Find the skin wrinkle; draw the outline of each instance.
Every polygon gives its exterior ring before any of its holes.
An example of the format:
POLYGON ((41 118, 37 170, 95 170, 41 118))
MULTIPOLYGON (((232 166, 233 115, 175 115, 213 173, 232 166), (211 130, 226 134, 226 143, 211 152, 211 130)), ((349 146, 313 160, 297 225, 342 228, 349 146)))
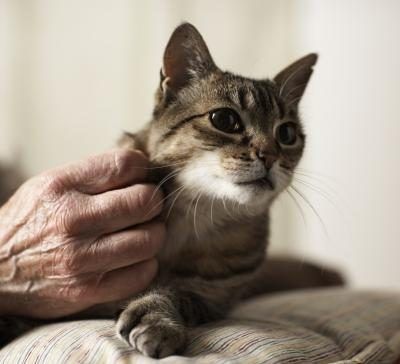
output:
MULTIPOLYGON (((5 256, 7 260, 10 256, 10 253, 15 254, 13 241, 15 241, 22 227, 24 227, 28 221, 28 218, 24 216, 23 221, 13 221, 13 214, 15 217, 15 213, 11 212, 10 219, 5 219, 0 220, 0 236, 1 240, 6 241, 5 246, 8 247, 7 253, 4 255, 1 255, 1 260, 5 256)), ((27 213, 35 213, 32 210, 27 213)))
MULTIPOLYGON (((115 150, 86 160, 47 172, 26 182, 0 210, 0 315, 10 314, 44 318, 60 317, 85 309, 94 304, 109 301, 111 297, 122 299, 134 294, 143 288, 153 278, 157 266, 154 260, 164 236, 164 230, 156 227, 156 223, 147 222, 157 211, 147 219, 143 216, 149 197, 153 191, 151 185, 144 185, 140 187, 142 194, 139 201, 129 188, 123 188, 127 180, 139 180, 147 172, 143 169, 147 163, 142 153, 120 150, 115 150), (135 210, 137 221, 144 222, 139 229, 133 228, 131 216, 111 216, 102 214, 101 209, 92 209, 91 218, 101 227, 101 231, 93 231, 93 226, 75 228, 87 211, 87 205, 95 206, 94 201, 103 201, 104 207, 110 211, 122 211, 129 214, 135 210), (98 192, 94 195, 88 195, 80 192, 81 185, 88 186, 88 177, 85 170, 100 171, 118 160, 120 165, 114 169, 116 174, 108 175, 108 179, 98 178, 94 187, 98 192), (123 241, 106 228, 110 220, 118 223, 118 229, 125 230, 123 241), (107 248, 90 251, 102 234, 107 234, 107 248), (107 194, 99 192, 110 190, 118 197, 131 196, 121 205, 122 198, 108 198, 107 194), (106 259, 110 260, 110 254, 116 256, 112 259, 118 270, 103 264, 106 259), (130 167, 139 163, 144 167, 138 170, 130 167), (132 255, 123 254, 128 247, 128 240, 132 255), (84 272, 84 266, 90 266, 93 272, 84 272), (78 187, 74 187, 73 183, 77 183, 78 187), (138 278, 132 281, 132 276, 138 278)), ((158 194, 154 197, 154 205, 159 203, 162 195, 158 194)), ((95 180, 96 172, 89 176, 95 180)), ((11 327, 7 335, 14 331, 11 327)))
MULTIPOLYGON (((8 241, 6 248, 8 244, 8 250, 6 255, 2 254, 1 261, 7 260, 11 258, 10 266, 12 270, 10 275, 5 280, 10 281, 16 278, 19 271, 19 262, 22 257, 30 254, 30 249, 29 245, 32 239, 32 233, 28 230, 20 228, 28 224, 28 218, 26 218, 21 222, 17 223, 15 227, 11 231, 8 235, 1 237, 6 241, 8 241), (18 240, 22 242, 22 244, 18 244, 18 240)), ((40 219, 40 209, 37 204, 33 204, 32 208, 28 212, 25 216, 33 215, 34 217, 32 230, 42 231, 40 230, 46 227, 45 219, 40 219)), ((5 229, 0 229, 3 231, 8 231, 5 229)))

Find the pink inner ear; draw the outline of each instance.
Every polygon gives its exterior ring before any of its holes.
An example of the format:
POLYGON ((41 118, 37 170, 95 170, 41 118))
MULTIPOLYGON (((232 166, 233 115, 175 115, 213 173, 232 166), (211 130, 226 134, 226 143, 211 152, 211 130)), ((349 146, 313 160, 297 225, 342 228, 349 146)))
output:
POLYGON ((215 68, 214 64, 206 44, 200 34, 195 27, 190 24, 186 23, 178 27, 173 33, 169 41, 165 50, 163 62, 163 72, 165 77, 170 79, 166 83, 170 89, 177 91, 186 85, 196 75, 201 76, 203 73, 215 68))
POLYGON ((184 39, 174 39, 174 45, 169 43, 165 51, 164 58, 164 62, 163 69, 165 77, 169 79, 167 83, 169 87, 175 90, 178 90, 184 86, 187 82, 189 76, 188 72, 189 64, 183 43, 184 39))
POLYGON ((300 100, 305 90, 309 80, 313 71, 313 67, 317 60, 317 55, 312 53, 300 59, 287 67, 276 76, 274 80, 280 88, 279 92, 282 97, 288 102, 292 102, 294 107, 300 100))

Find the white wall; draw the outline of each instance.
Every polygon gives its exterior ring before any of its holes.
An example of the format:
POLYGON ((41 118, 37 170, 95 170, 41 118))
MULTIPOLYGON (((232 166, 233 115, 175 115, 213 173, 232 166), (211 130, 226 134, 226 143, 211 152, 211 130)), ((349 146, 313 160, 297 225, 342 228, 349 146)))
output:
POLYGON ((399 111, 400 59, 400 2, 395 0, 378 1, 352 0, 326 1, 308 0, 297 3, 298 22, 295 43, 295 53, 301 54, 311 49, 319 52, 321 56, 306 100, 302 106, 309 136, 308 151, 303 167, 312 171, 315 178, 311 180, 315 186, 328 191, 334 206, 310 190, 309 196, 326 224, 329 236, 325 235, 317 219, 308 215, 309 231, 298 225, 291 245, 299 254, 338 263, 345 267, 353 283, 363 287, 400 287, 400 225, 399 220, 400 198, 400 115, 399 111), (319 174, 330 177, 318 177, 319 174))
POLYGON ((18 150, 24 167, 32 173, 111 147, 122 129, 137 129, 149 119, 163 49, 173 28, 183 20, 192 21, 203 34, 217 63, 224 68, 253 77, 273 76, 279 69, 298 57, 311 51, 318 51, 321 57, 302 106, 305 124, 309 135, 308 150, 303 167, 312 171, 313 179, 302 176, 320 189, 328 189, 335 208, 308 187, 297 184, 315 206, 326 224, 329 238, 325 236, 319 222, 310 212, 306 212, 307 229, 303 228, 302 218, 288 196, 283 197, 274 210, 273 249, 338 264, 348 271, 351 281, 358 286, 400 286, 400 269, 396 259, 400 254, 398 239, 400 229, 396 221, 400 194, 396 190, 398 177, 400 122, 396 112, 396 93, 400 79, 399 26, 396 18, 400 10, 400 3, 394 0, 280 0, 190 0, 115 1, 99 0, 0 0, 0 157, 13 157, 18 150))
POLYGON ((241 1, 166 1, 162 0, 144 1, 116 0, 112 2, 105 0, 39 0, 27 2, 23 0, 1 0, 2 12, 0 20, 4 29, 1 46, 6 48, 0 59, 7 67, 4 73, 9 95, 14 101, 7 107, 8 115, 3 118, 12 122, 26 168, 32 173, 110 146, 123 129, 136 129, 149 119, 152 109, 154 92, 157 87, 163 49, 174 27, 184 20, 189 20, 197 25, 208 41, 217 61, 225 67, 256 76, 262 76, 276 70, 284 61, 288 52, 287 32, 283 21, 287 14, 287 6, 276 4, 272 1, 254 1, 252 8, 241 1), (276 30, 276 35, 270 32, 271 27, 276 30))
POLYGON ((14 84, 12 68, 14 49, 15 45, 14 41, 16 32, 15 21, 17 19, 10 14, 9 4, 4 1, 0 1, 0 160, 10 160, 15 152, 14 145, 13 130, 14 132, 13 117, 11 111, 13 107, 12 89, 14 84))

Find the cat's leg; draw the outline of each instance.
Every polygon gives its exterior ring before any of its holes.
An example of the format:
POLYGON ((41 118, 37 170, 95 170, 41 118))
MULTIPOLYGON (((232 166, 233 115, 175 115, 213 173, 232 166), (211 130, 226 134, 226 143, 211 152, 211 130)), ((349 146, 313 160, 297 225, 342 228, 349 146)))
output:
POLYGON ((163 285, 131 301, 121 313, 117 323, 117 331, 120 337, 143 354, 152 357, 164 357, 178 352, 184 348, 185 344, 187 327, 223 318, 234 304, 240 299, 258 294, 275 291, 325 286, 339 285, 343 283, 341 276, 337 273, 329 269, 290 259, 268 260, 252 273, 232 276, 226 279, 203 279, 199 277, 186 279, 178 278, 170 280, 168 285, 163 285))
POLYGON ((257 271, 252 280, 248 282, 246 290, 243 297, 245 298, 261 294, 282 291, 322 287, 342 286, 345 285, 345 280, 340 272, 327 266, 320 265, 303 260, 289 257, 271 257, 266 260, 257 271))
POLYGON ((227 312, 233 301, 226 298, 226 292, 219 294, 221 287, 214 287, 203 295, 192 291, 173 288, 165 288, 155 289, 130 302, 120 316, 117 323, 117 332, 120 337, 144 355, 156 358, 160 358, 180 352, 184 349, 186 341, 187 327, 222 318, 227 312), (204 297, 213 290, 213 298, 204 297))

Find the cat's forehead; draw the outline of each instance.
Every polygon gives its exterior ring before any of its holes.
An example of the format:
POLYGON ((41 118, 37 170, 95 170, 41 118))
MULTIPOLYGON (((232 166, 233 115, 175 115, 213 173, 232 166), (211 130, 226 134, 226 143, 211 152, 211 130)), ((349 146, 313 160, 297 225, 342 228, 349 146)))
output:
POLYGON ((265 80, 256 80, 233 75, 226 72, 222 78, 221 84, 224 85, 226 90, 222 90, 229 99, 239 106, 241 110, 254 110, 263 111, 267 113, 270 113, 274 111, 279 111, 279 98, 275 86, 271 81, 265 80))
POLYGON ((239 76, 227 72, 221 73, 211 75, 195 84, 185 94, 182 101, 195 107, 200 112, 222 107, 231 107, 235 109, 239 112, 244 112, 262 116, 279 117, 283 117, 284 112, 284 108, 278 94, 276 86, 270 80, 256 80, 239 76))

